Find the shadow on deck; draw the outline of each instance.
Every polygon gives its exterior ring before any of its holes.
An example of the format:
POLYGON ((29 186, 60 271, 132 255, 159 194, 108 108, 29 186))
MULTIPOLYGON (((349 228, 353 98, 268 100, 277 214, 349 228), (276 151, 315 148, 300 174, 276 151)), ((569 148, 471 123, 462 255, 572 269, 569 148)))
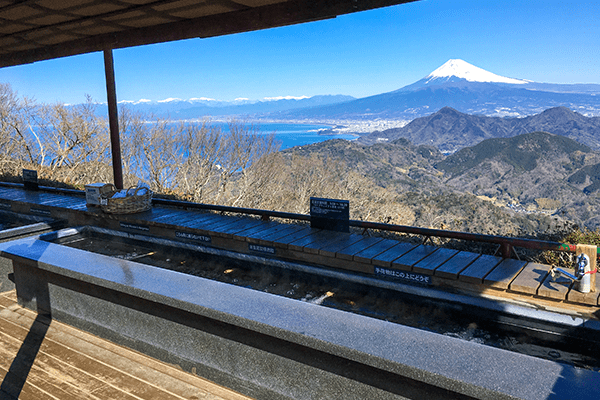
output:
POLYGON ((241 400, 247 397, 144 355, 59 322, 17 305, 15 291, 0 293, 0 373, 1 385, 0 398, 5 399, 171 399, 222 399, 241 400))

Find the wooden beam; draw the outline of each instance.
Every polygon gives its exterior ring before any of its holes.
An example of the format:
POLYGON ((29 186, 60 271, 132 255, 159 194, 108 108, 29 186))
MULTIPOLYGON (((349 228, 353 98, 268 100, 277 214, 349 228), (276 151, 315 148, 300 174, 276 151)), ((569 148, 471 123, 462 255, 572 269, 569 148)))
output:
POLYGON ((40 45, 40 47, 28 50, 5 53, 0 58, 0 67, 19 65, 44 60, 100 51, 108 47, 114 49, 193 38, 204 38, 289 25, 325 19, 355 12, 412 2, 417 0, 317 0, 313 1, 297 0, 290 0, 285 2, 233 11, 208 16, 149 26, 142 28, 133 28, 106 34, 91 35, 85 38, 48 45, 40 45))
POLYGON ((104 57, 107 93, 110 134, 113 169, 114 185, 119 189, 123 189, 122 165, 121 158, 120 139, 118 121, 118 112, 116 94, 116 86, 115 82, 113 57, 111 48, 106 48, 104 51, 104 57))

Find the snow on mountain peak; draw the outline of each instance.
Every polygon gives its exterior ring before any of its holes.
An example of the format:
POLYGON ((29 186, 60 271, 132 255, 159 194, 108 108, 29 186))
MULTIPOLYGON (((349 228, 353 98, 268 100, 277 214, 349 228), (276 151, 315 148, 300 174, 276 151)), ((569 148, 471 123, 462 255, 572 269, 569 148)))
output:
POLYGON ((523 84, 528 83, 527 81, 500 76, 470 64, 460 59, 451 59, 449 60, 426 77, 427 83, 436 78, 443 78, 458 77, 473 82, 493 82, 515 84, 523 84))
POLYGON ((309 98, 309 96, 279 96, 275 97, 264 97, 263 100, 268 101, 288 100, 300 100, 309 98))
POLYGON ((204 97, 200 97, 198 98, 191 98, 186 101, 191 102, 206 101, 210 102, 215 101, 217 101, 217 100, 213 98, 204 97))

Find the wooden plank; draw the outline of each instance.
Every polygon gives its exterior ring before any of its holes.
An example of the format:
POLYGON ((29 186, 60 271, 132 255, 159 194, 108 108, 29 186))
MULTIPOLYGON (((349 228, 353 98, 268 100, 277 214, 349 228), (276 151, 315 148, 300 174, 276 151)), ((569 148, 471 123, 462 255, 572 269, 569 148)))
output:
POLYGON ((447 279, 452 279, 457 280, 460 273, 464 270, 480 256, 479 254, 470 252, 461 251, 453 257, 448 261, 435 270, 434 275, 447 279))
POLYGON ((376 256, 384 252, 397 245, 398 243, 397 241, 388 239, 384 239, 368 247, 357 253, 352 257, 356 261, 370 264, 372 259, 376 256))
POLYGON ((278 223, 270 221, 263 221, 258 219, 242 218, 240 220, 246 223, 240 223, 236 225, 233 225, 221 230, 224 233, 229 233, 233 235, 233 237, 239 240, 246 240, 248 235, 259 234, 267 229, 269 229, 278 225, 278 223))
POLYGON ((2 310, 14 304, 14 301, 4 296, 0 296, 0 310, 2 310))
MULTIPOLYGON (((187 398, 201 398, 241 400, 246 397, 201 378, 182 371, 144 355, 78 330, 67 325, 52 321, 48 329, 41 354, 47 354, 64 364, 66 368, 56 367, 52 369, 66 376, 72 376, 79 387, 89 387, 89 381, 96 381, 103 384, 103 388, 93 390, 96 399, 132 398, 127 393, 134 395, 136 399, 145 398, 187 398), (85 374, 82 380, 78 378, 79 371, 85 374), (58 354, 55 349, 61 350, 58 354)), ((26 329, 32 320, 32 312, 18 307, 11 312, 2 314, 3 319, 26 329)), ((0 323, 4 323, 1 318, 0 323)))
MULTIPOLYGON (((80 389, 82 385, 73 385, 68 382, 77 379, 74 375, 78 375, 80 371, 74 370, 66 375, 64 365, 52 359, 41 349, 47 340, 41 334, 3 322, 0 326, 0 369, 4 376, 3 387, 7 387, 9 394, 22 394, 21 388, 25 389, 27 383, 53 398, 58 399, 72 400, 93 398, 90 391, 80 389), (10 369, 14 375, 7 376, 10 369)), ((91 391, 104 388, 104 383, 92 382, 91 391)), ((31 330, 36 327, 35 322, 31 330)), ((82 380, 81 384, 88 383, 82 380)))
POLYGON ((218 230, 220 233, 245 240, 246 234, 249 234, 262 231, 270 227, 272 223, 267 222, 256 219, 240 217, 236 223, 230 224, 225 225, 218 228, 218 230))
POLYGON ((413 249, 418 246, 413 244, 404 242, 396 242, 395 246, 377 255, 371 259, 371 263, 376 266, 389 267, 391 266, 392 261, 400 257, 413 249))
POLYGON ((311 228, 309 226, 303 225, 285 224, 281 224, 285 227, 283 229, 269 234, 262 237, 261 241, 268 241, 279 242, 280 239, 293 234, 298 233, 302 231, 309 232, 311 228))
POLYGON ((244 234, 247 239, 255 241, 255 242, 264 241, 264 238, 270 236, 288 228, 288 224, 276 223, 278 222, 273 222, 267 225, 264 229, 256 232, 252 232, 249 234, 244 234))
POLYGON ((488 255, 482 255, 479 257, 460 273, 458 279, 462 281, 471 283, 476 284, 481 284, 486 275, 494 269, 502 260, 502 258, 494 256, 488 255))
POLYGON ((460 251, 457 250, 444 248, 441 248, 432 254, 431 254, 417 263, 413 265, 412 270, 417 273, 433 275, 436 269, 449 260, 460 251))
POLYGON ((356 241, 360 239, 360 235, 350 234, 351 233, 338 232, 330 231, 330 235, 323 241, 313 242, 304 247, 304 251, 309 252, 315 254, 320 254, 325 255, 329 257, 335 257, 335 252, 326 251, 324 252, 328 254, 323 254, 320 249, 335 247, 339 242, 353 243, 353 239, 356 241))
POLYGON ((158 222, 162 220, 167 220, 174 216, 179 215, 179 210, 159 207, 152 207, 148 212, 144 213, 143 220, 151 222, 158 222))
POLYGON ((588 293, 581 293, 576 289, 577 285, 573 285, 567 295, 566 300, 570 302, 592 305, 594 306, 598 305, 598 299, 600 292, 600 279, 596 279, 595 286, 597 291, 588 293))
MULTIPOLYGON (((325 241, 330 240, 335 232, 329 231, 319 230, 319 231, 311 233, 308 235, 294 241, 288 244, 288 248, 295 251, 304 251, 305 246, 309 245, 314 242, 321 242, 325 241)), ((308 252, 314 254, 318 254, 318 250, 317 252, 308 252)))
POLYGON ((224 217, 220 215, 216 214, 208 213, 194 213, 193 219, 189 223, 186 227, 193 229, 202 229, 209 224, 215 221, 222 221, 224 217))
POLYGON ((0 186, 0 198, 2 198, 5 196, 11 195, 10 194, 13 189, 14 188, 3 187, 5 186, 0 186))
POLYGON ((9 291, 1 293, 1 296, 14 301, 16 304, 17 300, 16 289, 14 289, 9 291))
POLYGON ((39 205, 58 206, 65 205, 73 203, 78 203, 82 202, 85 203, 85 198, 76 197, 72 196, 60 195, 49 193, 41 193, 39 199, 39 205))
POLYGON ((321 247, 327 246, 341 240, 341 236, 348 236, 348 233, 337 232, 327 230, 329 234, 324 237, 321 240, 313 241, 304 246, 303 251, 308 253, 315 254, 320 254, 319 251, 321 247))
MULTIPOLYGON (((330 243, 324 246, 319 249, 319 254, 326 256, 333 257, 337 257, 337 253, 342 250, 350 246, 363 240, 364 237, 362 235, 352 234, 348 236, 345 235, 340 237, 340 240, 330 243)), ((343 258, 342 256, 337 258, 343 258)))
POLYGON ((292 233, 277 239, 277 243, 285 247, 285 248, 289 248, 289 244, 297 240, 310 235, 316 232, 320 232, 320 230, 311 228, 312 227, 306 227, 306 228, 292 233))
POLYGON ((512 282, 509 286, 509 290, 533 295, 537 294, 538 289, 548 274, 551 266, 537 263, 528 263, 512 282))
POLYGON ((285 224, 281 224, 282 229, 264 235, 261 240, 266 241, 276 242, 280 239, 287 236, 300 231, 309 229, 311 228, 305 225, 285 224))
POLYGON ((397 259, 393 260, 391 264, 392 268, 404 270, 408 271, 412 270, 412 266, 426 257, 430 255, 435 253, 439 248, 435 246, 423 245, 419 245, 397 259))
MULTIPOLYGON (((199 221, 204 221, 206 224, 210 221, 216 221, 218 218, 213 218, 212 214, 196 211, 192 211, 180 210, 178 214, 172 217, 172 221, 165 223, 170 223, 171 225, 182 226, 190 228, 195 227, 199 221)), ((226 218, 227 217, 219 216, 222 218, 226 218)))
MULTIPOLYGON (((28 377, 37 376, 49 383, 42 388, 46 391, 60 399, 71 399, 76 400, 82 398, 109 399, 114 398, 132 399, 146 399, 161 398, 177 400, 178 398, 162 389, 136 379, 125 373, 91 357, 54 341, 50 335, 46 335, 43 339, 35 357, 31 372, 28 377), (114 386, 114 382, 118 382, 118 387, 114 386), (76 385, 68 384, 76 381, 76 385), (53 390, 60 390, 55 394, 53 390)), ((31 337, 31 333, 27 329, 17 325, 2 323, 0 327, 0 339, 12 340, 17 349, 25 339, 31 337)), ((6 340, 2 343, 7 345, 6 340)), ((130 368, 135 366, 129 364, 130 368)))
POLYGON ((184 220, 191 224, 196 221, 200 218, 204 221, 213 220, 202 216, 201 218, 199 214, 191 215, 188 213, 181 210, 173 210, 173 212, 152 218, 152 222, 159 223, 169 225, 178 225, 179 222, 184 220))
POLYGON ((564 300, 572 284, 571 280, 561 275, 553 280, 551 274, 548 274, 538 289, 537 294, 538 296, 550 298, 560 300, 564 300))
MULTIPOLYGON (((171 215, 168 219, 164 219, 159 223, 175 226, 185 226, 189 224, 194 221, 194 217, 192 214, 182 213, 171 215)), ((124 218, 132 222, 136 221, 139 222, 146 222, 156 224, 156 221, 151 220, 150 215, 151 217, 150 211, 146 211, 146 212, 134 215, 128 216, 124 218)))
POLYGON ((212 220, 208 221, 195 229, 199 229, 214 232, 219 232, 219 230, 233 224, 237 223, 239 220, 239 218, 220 216, 212 220))
POLYGON ((34 206, 39 205, 41 205, 43 198, 43 193, 41 192, 24 192, 22 197, 22 201, 26 202, 34 206))
POLYGON ((504 259, 501 263, 494 268, 484 279, 484 284, 496 288, 503 289, 507 289, 512 281, 521 271, 528 262, 512 259, 504 259))
POLYGON ((39 200, 39 194, 38 192, 16 191, 11 194, 11 200, 25 202, 33 204, 38 204, 39 200))
POLYGON ((347 247, 338 251, 336 254, 337 258, 348 260, 353 260, 354 255, 370 247, 375 245, 384 239, 380 237, 363 236, 362 240, 358 241, 347 247))
POLYGON ((140 398, 129 395, 121 390, 95 378, 88 373, 88 371, 73 367, 62 360, 65 356, 63 354, 47 353, 41 350, 37 355, 34 363, 27 378, 27 382, 31 382, 35 386, 53 396, 54 399, 90 399, 97 400, 121 398, 126 399, 135 400, 140 398))
POLYGON ((61 400, 60 399, 44 391, 35 385, 36 377, 29 379, 25 382, 20 390, 9 383, 4 383, 9 370, 5 367, 0 367, 0 379, 7 388, 2 390, 0 393, 0 398, 8 400, 13 400, 17 399, 17 395, 16 392, 18 391, 18 399, 21 400, 61 400))
POLYGON ((15 189, 10 189, 10 191, 6 193, 4 198, 7 200, 16 201, 20 201, 24 198, 24 194, 23 196, 22 191, 15 189))
POLYGON ((85 199, 80 199, 72 197, 60 196, 61 197, 55 196, 51 196, 53 197, 47 196, 49 197, 43 197, 40 202, 40 205, 51 206, 56 207, 67 208, 71 205, 77 205, 86 203, 85 199))

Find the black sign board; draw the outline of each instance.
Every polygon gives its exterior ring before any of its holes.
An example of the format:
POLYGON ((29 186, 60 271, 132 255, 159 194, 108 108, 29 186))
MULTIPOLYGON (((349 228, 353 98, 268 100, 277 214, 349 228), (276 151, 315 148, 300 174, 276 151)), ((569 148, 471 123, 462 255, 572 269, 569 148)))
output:
POLYGON ((24 188, 30 190, 37 190, 38 188, 38 181, 37 172, 38 171, 34 170, 23 169, 23 178, 24 188))
POLYGON ((319 229, 323 229, 342 232, 349 232, 349 200, 342 200, 319 198, 310 197, 310 205, 311 227, 319 229))

